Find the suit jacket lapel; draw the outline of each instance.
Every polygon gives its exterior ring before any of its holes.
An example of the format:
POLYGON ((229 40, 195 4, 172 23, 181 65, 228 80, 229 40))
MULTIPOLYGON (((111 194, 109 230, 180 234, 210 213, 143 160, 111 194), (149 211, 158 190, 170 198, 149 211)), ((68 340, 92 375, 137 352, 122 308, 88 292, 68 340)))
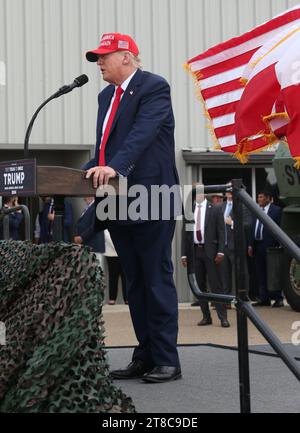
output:
POLYGON ((206 209, 205 218, 204 224, 205 230, 206 232, 207 228, 209 219, 209 213, 211 212, 212 204, 208 202, 207 205, 206 209))

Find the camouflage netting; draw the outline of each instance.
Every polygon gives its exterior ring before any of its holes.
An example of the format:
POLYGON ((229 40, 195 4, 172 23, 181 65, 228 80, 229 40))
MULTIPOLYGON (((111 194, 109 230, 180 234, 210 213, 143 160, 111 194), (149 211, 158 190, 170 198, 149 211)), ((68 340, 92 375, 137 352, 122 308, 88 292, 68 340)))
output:
POLYGON ((86 412, 90 413, 109 412, 134 412, 132 401, 113 385, 109 375, 109 370, 104 349, 104 330, 101 318, 101 308, 103 300, 103 277, 94 255, 90 254, 88 248, 58 243, 38 246, 27 242, 1 241, 0 246, 0 321, 4 322, 6 327, 6 346, 0 346, 0 412, 86 412))

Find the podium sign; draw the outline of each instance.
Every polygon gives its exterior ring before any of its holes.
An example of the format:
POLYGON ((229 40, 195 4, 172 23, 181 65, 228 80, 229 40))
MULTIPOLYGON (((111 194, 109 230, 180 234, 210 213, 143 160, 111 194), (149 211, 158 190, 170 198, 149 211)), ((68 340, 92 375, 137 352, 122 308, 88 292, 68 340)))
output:
POLYGON ((36 195, 37 192, 36 187, 36 159, 26 159, 22 160, 18 160, 12 161, 0 162, 0 196, 9 196, 13 195, 24 196, 29 196, 36 195))

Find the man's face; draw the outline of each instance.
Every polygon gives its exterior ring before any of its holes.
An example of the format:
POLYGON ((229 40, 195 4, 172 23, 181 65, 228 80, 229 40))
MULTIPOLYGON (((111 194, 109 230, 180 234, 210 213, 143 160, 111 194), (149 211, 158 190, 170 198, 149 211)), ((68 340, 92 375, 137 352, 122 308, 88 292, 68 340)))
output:
POLYGON ((258 205, 261 207, 266 207, 269 202, 269 198, 263 194, 258 194, 257 201, 258 205))
POLYGON ((205 197, 206 196, 202 193, 197 193, 196 196, 196 201, 199 205, 200 204, 204 201, 205 197))
POLYGON ((217 196, 213 195, 211 198, 212 205, 213 204, 219 204, 223 203, 223 197, 219 196, 217 196))
POLYGON ((117 51, 112 53, 107 54, 98 56, 97 64, 100 68, 101 74, 102 72, 103 79, 111 84, 118 85, 122 84, 123 78, 124 59, 126 55, 124 52, 117 51))
POLYGON ((232 193, 230 192, 226 192, 226 197, 227 201, 232 201, 232 193))

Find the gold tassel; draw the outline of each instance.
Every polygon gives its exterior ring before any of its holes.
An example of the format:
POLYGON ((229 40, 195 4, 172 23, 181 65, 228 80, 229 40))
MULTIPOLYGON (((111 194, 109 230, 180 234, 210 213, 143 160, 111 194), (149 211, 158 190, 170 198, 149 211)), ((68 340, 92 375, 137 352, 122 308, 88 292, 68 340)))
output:
POLYGON ((294 165, 294 168, 298 170, 300 170, 300 157, 294 157, 293 159, 296 161, 294 165))
POLYGON ((249 158, 248 153, 240 153, 240 150, 237 151, 232 155, 236 158, 243 164, 246 164, 248 162, 249 158))
POLYGON ((248 83, 248 79, 241 77, 239 81, 240 81, 241 86, 246 87, 246 86, 248 83))
POLYGON ((248 150, 248 149, 251 144, 251 139, 254 135, 253 136, 245 138, 239 143, 238 144, 237 150, 234 154, 233 156, 235 157, 243 164, 247 163, 249 160, 249 155, 251 154, 260 153, 260 152, 268 149, 281 140, 273 133, 267 134, 261 131, 254 136, 258 135, 262 135, 262 138, 266 141, 266 145, 254 150, 248 150))

